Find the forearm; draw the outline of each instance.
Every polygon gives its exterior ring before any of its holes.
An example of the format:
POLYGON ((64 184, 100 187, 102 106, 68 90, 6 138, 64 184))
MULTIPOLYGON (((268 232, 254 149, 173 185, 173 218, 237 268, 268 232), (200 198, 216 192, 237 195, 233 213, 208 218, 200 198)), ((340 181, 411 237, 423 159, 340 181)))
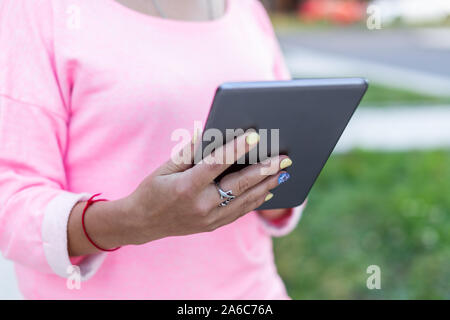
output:
MULTIPOLYGON (((85 224, 86 230, 92 240, 100 247, 105 249, 109 249, 129 244, 127 233, 132 232, 131 219, 126 219, 129 212, 126 199, 103 202, 96 202, 89 207, 85 215, 85 224)), ((84 233, 82 223, 82 213, 87 202, 79 202, 74 207, 71 212, 68 223, 68 250, 70 256, 80 256, 100 252, 89 241, 84 233)))

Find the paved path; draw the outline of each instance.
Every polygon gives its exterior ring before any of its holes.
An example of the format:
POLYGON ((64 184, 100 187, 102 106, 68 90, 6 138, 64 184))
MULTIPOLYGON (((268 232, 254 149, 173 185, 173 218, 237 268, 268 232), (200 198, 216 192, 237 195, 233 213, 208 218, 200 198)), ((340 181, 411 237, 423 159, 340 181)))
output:
POLYGON ((359 27, 335 27, 337 28, 301 29, 291 32, 279 32, 280 41, 284 49, 305 48, 324 53, 334 54, 360 60, 365 60, 412 70, 448 77, 450 76, 450 63, 450 28, 395 28, 376 30, 370 30, 359 27))
POLYGON ((335 152, 344 152, 356 147, 378 151, 390 151, 409 150, 413 149, 424 150, 440 148, 450 148, 450 106, 416 107, 405 107, 379 108, 360 108, 355 114, 349 125, 342 136, 336 148, 335 152))
POLYGON ((296 77, 319 76, 362 76, 386 85, 432 95, 450 96, 450 28, 428 28, 386 29, 371 31, 367 29, 350 27, 351 28, 301 29, 294 32, 280 33, 279 38, 292 72, 296 77))
POLYGON ((294 77, 304 78, 305 77, 364 77, 373 82, 382 84, 386 86, 403 89, 427 95, 433 95, 445 97, 450 97, 450 76, 446 76, 433 73, 400 67, 364 59, 349 58, 343 55, 333 54, 311 49, 296 47, 297 48, 286 51, 285 56, 290 69, 294 77))

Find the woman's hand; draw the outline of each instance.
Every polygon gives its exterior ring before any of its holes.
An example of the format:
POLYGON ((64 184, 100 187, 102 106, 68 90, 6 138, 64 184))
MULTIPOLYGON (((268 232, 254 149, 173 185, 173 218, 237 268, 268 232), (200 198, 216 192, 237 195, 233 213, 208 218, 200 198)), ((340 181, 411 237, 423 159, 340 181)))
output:
POLYGON ((131 242, 138 244, 169 236, 177 236, 212 231, 235 220, 258 207, 271 195, 269 191, 278 185, 278 174, 280 170, 280 162, 288 156, 275 157, 267 161, 249 166, 238 172, 227 175, 220 181, 220 185, 223 190, 232 190, 236 198, 224 207, 218 207, 222 201, 213 180, 258 143, 260 137, 254 132, 239 137, 220 148, 197 164, 192 166, 191 162, 184 164, 177 164, 185 152, 194 153, 196 145, 192 144, 186 147, 179 155, 179 159, 171 159, 143 181, 137 189, 129 198, 133 212, 137 222, 137 229, 131 242), (234 156, 232 161, 226 161, 226 154, 234 156))
MULTIPOLYGON (((252 131, 239 137, 216 150, 197 164, 192 165, 194 152, 199 144, 190 143, 174 158, 169 160, 145 179, 132 194, 122 200, 107 202, 98 202, 88 209, 86 220, 88 232, 97 244, 104 248, 110 248, 121 245, 140 244, 170 236, 178 236, 212 231, 235 220, 258 207, 273 195, 269 191, 279 185, 280 163, 288 156, 278 156, 256 164, 251 165, 237 172, 226 175, 220 182, 221 188, 226 191, 231 189, 236 198, 226 206, 218 207, 222 200, 214 183, 215 178, 258 144, 259 136, 252 131), (96 235, 95 225, 100 223, 102 217, 110 220, 111 230, 100 229, 96 235), (100 207, 109 207, 110 212, 107 218, 100 207), (186 154, 192 155, 186 162, 186 154)), ((70 224, 69 226, 69 246, 73 255, 86 254, 86 246, 76 249, 77 245, 72 246, 70 240, 70 224)))

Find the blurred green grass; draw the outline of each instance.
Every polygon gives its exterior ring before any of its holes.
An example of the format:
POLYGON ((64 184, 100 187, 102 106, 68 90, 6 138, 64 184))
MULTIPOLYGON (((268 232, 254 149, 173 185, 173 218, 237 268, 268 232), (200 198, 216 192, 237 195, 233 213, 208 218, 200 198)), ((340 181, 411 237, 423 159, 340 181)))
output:
POLYGON ((278 268, 292 298, 299 299, 450 299, 450 151, 382 153, 355 151, 348 154, 332 155, 310 194, 307 208, 297 229, 291 235, 275 240, 275 251, 278 268), (369 265, 380 265, 382 275, 381 290, 369 290, 366 286, 366 270, 369 265))
POLYGON ((371 83, 368 90, 361 103, 361 106, 377 106, 381 107, 401 105, 409 106, 422 105, 450 105, 450 97, 441 97, 429 95, 425 95, 406 90, 389 87, 374 83, 371 83))

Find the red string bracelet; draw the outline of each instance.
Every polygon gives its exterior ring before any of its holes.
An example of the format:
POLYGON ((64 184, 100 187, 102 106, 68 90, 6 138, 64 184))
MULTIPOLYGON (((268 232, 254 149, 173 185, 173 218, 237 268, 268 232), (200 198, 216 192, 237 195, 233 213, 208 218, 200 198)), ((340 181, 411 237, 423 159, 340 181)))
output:
POLYGON ((87 201, 82 213, 82 226, 85 236, 94 247, 101 251, 110 252, 118 250, 120 247, 115 248, 111 249, 104 249, 100 247, 91 239, 86 230, 85 221, 85 215, 87 210, 93 203, 103 201, 109 201, 106 199, 93 199, 96 197, 102 194, 99 193, 94 195, 90 198, 87 201))

